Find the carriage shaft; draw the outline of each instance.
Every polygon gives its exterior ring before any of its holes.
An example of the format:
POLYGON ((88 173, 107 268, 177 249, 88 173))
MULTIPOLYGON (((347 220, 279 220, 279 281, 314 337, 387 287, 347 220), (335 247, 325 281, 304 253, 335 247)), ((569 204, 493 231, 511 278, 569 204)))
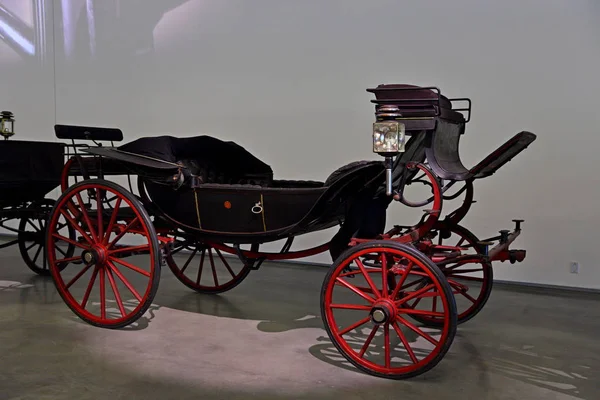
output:
POLYGON ((501 242, 488 251, 488 257, 489 261, 505 261, 511 259, 512 257, 516 257, 516 260, 520 262, 525 258, 525 251, 509 251, 509 247, 520 234, 522 230, 515 230, 507 236, 506 242, 501 242))

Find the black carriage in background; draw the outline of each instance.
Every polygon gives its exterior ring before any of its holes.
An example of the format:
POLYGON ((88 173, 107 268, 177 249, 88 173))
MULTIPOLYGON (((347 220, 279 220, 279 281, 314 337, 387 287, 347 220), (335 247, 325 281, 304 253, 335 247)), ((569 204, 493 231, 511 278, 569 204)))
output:
MULTIPOLYGON (((14 119, 11 112, 3 111, 0 116, 0 133, 4 138, 0 143, 0 226, 7 239, 0 244, 0 248, 6 248, 17 244, 24 262, 31 270, 40 275, 50 275, 46 261, 46 251, 44 250, 46 221, 55 202, 50 196, 51 192, 59 187, 64 163, 64 144, 55 142, 9 140, 14 134, 14 119)), ((66 256, 72 255, 73 246, 58 249, 66 256)))
POLYGON ((326 331, 339 352, 356 367, 375 376, 400 379, 418 375, 434 367, 447 354, 458 325, 480 312, 492 290, 492 261, 522 261, 526 251, 508 249, 522 230, 518 219, 514 231, 502 230, 498 236, 482 240, 459 224, 473 202, 473 181, 491 175, 536 139, 530 132, 520 132, 476 166, 468 170, 459 159, 458 144, 470 116, 470 99, 448 99, 436 88, 402 85, 382 85, 368 91, 375 93, 376 120, 373 126, 373 151, 385 159, 353 162, 334 171, 322 181, 295 181, 276 179, 270 166, 237 144, 206 136, 179 138, 167 136, 142 138, 118 147, 101 145, 101 141, 123 139, 120 130, 56 125, 58 138, 85 141, 89 144, 71 145, 76 152, 66 163, 61 185, 63 192, 49 217, 46 247, 52 277, 62 298, 75 314, 90 324, 107 328, 120 328, 133 323, 147 311, 158 289, 161 268, 165 262, 180 281, 197 292, 214 294, 231 290, 266 260, 290 260, 329 251, 333 264, 324 278, 321 295, 321 312, 326 331), (385 232, 387 208, 395 201, 410 207, 429 207, 415 225, 397 226, 385 232), (337 226, 339 230, 329 242, 310 249, 291 251, 292 242, 297 236, 337 226), (409 187, 422 183, 430 187, 431 194, 422 201, 407 200, 409 187), (463 195, 463 205, 442 217, 442 202, 463 195), (285 241, 280 252, 260 251, 261 244, 285 241), (58 247, 76 246, 73 256, 59 254, 58 247), (224 253, 239 257, 240 263, 233 263, 224 253), (468 103, 464 109, 454 107, 459 100, 468 103), (449 195, 450 188, 462 184, 461 188, 449 195))

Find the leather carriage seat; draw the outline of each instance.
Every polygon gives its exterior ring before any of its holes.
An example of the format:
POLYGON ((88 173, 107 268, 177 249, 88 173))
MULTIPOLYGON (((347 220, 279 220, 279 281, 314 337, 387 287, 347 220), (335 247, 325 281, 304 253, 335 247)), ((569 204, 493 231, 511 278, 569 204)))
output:
POLYGON ((370 101, 376 104, 376 110, 387 105, 393 105, 398 107, 402 116, 407 118, 414 117, 434 117, 437 115, 443 118, 451 120, 455 122, 465 122, 464 114, 454 110, 450 99, 430 88, 407 84, 381 84, 374 88, 367 89, 367 92, 374 93, 377 99, 370 101))

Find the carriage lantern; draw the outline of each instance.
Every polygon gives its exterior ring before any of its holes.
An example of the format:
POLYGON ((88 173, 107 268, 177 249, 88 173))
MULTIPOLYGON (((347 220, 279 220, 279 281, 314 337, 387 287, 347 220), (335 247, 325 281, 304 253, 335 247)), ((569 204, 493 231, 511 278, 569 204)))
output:
POLYGON ((15 120, 12 112, 8 111, 2 111, 0 114, 0 133, 6 140, 10 137, 14 135, 14 124, 15 120))
POLYGON ((385 105, 378 107, 376 114, 377 120, 373 124, 373 152, 385 157, 386 177, 386 194, 389 196, 393 194, 392 181, 393 158, 399 154, 405 151, 405 125, 392 119, 400 116, 399 109, 397 106, 385 105))

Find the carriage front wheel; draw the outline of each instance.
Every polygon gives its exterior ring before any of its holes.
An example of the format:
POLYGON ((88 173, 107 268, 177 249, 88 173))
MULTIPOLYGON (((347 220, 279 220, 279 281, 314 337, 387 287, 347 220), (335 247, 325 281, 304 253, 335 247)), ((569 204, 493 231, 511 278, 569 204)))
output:
POLYGON ((450 348, 457 329, 457 310, 452 290, 443 274, 431 260, 413 247, 388 241, 373 241, 360 244, 345 251, 335 262, 324 279, 321 295, 321 313, 329 338, 341 354, 358 369, 375 376, 396 379, 410 378, 422 374, 438 364, 450 348), (412 315, 426 315, 439 318, 443 322, 439 327, 433 328, 415 325, 409 320, 412 315), (409 303, 414 299, 422 299, 422 307, 410 308, 409 303), (415 288, 424 276, 429 282, 425 288, 415 288), (438 306, 434 312, 424 304, 435 301, 438 306))
POLYGON ((158 238, 149 216, 142 204, 135 196, 116 183, 94 179, 78 183, 65 190, 59 198, 49 218, 46 243, 48 263, 52 277, 60 295, 72 311, 81 319, 92 325, 108 328, 121 328, 134 322, 144 314, 150 306, 158 288, 161 263, 161 251, 158 238), (59 241, 70 243, 77 248, 73 257, 66 257, 54 250, 59 241), (78 239, 73 240, 65 236, 59 229, 65 222, 77 232, 78 239))

